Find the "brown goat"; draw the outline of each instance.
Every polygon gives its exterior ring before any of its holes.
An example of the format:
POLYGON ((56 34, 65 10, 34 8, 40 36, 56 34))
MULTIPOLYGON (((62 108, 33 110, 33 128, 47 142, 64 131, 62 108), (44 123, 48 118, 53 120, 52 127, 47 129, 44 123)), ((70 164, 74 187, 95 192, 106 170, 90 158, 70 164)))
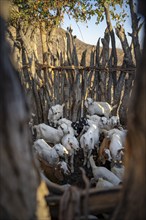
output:
POLYGON ((108 154, 106 153, 106 149, 109 149, 110 141, 111 140, 107 137, 105 137, 102 142, 98 152, 98 162, 104 164, 107 162, 105 161, 110 159, 108 154))
POLYGON ((40 166, 44 173, 47 178, 51 181, 55 183, 56 183, 60 184, 64 179, 65 178, 65 174, 64 174, 60 164, 58 163, 54 166, 50 166, 47 162, 41 159, 42 160, 38 160, 40 161, 40 166))

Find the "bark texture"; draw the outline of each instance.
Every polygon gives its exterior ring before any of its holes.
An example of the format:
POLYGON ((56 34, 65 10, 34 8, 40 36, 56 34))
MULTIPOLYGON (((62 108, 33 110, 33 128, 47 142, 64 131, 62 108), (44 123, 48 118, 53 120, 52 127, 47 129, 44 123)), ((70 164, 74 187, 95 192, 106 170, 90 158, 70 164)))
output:
POLYGON ((4 20, 0 17, 0 75, 0 219, 5 220, 30 220, 35 219, 36 203, 36 192, 39 181, 37 170, 35 164, 33 160, 33 156, 31 147, 30 142, 30 137, 28 128, 29 112, 28 105, 27 105, 23 89, 22 90, 18 72, 14 68, 11 62, 10 57, 10 49, 5 39, 5 24, 4 20))
MULTIPOLYGON (((137 220, 142 220, 146 219, 146 211, 145 207, 146 203, 146 175, 145 177, 146 169, 146 135, 145 137, 146 129, 146 28, 145 31, 145 37, 142 56, 142 59, 141 59, 137 69, 135 84, 132 96, 130 108, 128 114, 128 132, 126 154, 126 158, 125 163, 126 169, 125 178, 122 197, 120 203, 115 212, 112 220, 130 220, 128 219, 137 220)), ((140 6, 145 6, 145 1, 139 1, 141 2, 140 6)), ((146 15, 146 12, 142 14, 146 15)), ((142 12, 144 12, 143 9, 142 7, 142 12)))

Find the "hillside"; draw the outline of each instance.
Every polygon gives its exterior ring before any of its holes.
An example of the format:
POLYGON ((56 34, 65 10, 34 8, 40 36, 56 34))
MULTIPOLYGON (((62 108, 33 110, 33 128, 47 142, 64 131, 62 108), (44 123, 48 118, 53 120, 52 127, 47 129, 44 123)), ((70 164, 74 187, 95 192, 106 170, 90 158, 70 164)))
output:
MULTIPOLYGON (((51 50, 53 54, 56 54, 57 52, 57 47, 60 51, 64 52, 65 50, 65 42, 67 31, 61 28, 57 28, 52 31, 50 40, 51 50)), ((87 44, 80 40, 75 37, 74 41, 75 41, 76 48, 78 56, 79 63, 81 60, 82 54, 86 49, 87 51, 87 55, 86 64, 87 66, 90 65, 90 58, 91 52, 95 50, 96 45, 93 45, 87 44)), ((117 49, 118 63, 118 65, 121 65, 123 60, 123 50, 121 49, 117 49)), ((102 47, 101 46, 100 49, 100 53, 102 49, 102 47)), ((110 50, 111 52, 111 49, 110 50)))

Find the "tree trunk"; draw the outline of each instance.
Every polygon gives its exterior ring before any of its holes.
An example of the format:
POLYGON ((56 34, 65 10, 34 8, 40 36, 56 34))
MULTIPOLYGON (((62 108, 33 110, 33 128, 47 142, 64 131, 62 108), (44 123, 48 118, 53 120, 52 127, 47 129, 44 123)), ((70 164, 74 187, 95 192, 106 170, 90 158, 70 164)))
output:
POLYGON ((116 45, 115 36, 112 25, 110 17, 109 5, 105 1, 104 6, 106 18, 107 26, 109 30, 109 33, 111 37, 111 40, 112 48, 110 62, 112 66, 116 66, 117 64, 117 58, 116 45))
MULTIPOLYGON (((142 220, 146 219, 146 211, 145 207, 146 199, 146 175, 145 177, 146 169, 146 138, 145 134, 146 130, 146 88, 146 29, 145 31, 145 37, 143 51, 143 55, 138 68, 136 76, 135 84, 132 96, 131 104, 128 115, 128 132, 126 153, 126 157, 125 164, 126 168, 125 177, 122 196, 120 203, 115 212, 112 220, 130 220, 128 219, 137 220, 142 220)), ((140 0, 140 4, 141 2, 140 8, 143 4, 142 11, 145 6, 145 1, 140 0)), ((146 12, 144 14, 146 17, 146 12)))
POLYGON ((138 17, 136 13, 136 7, 134 2, 135 2, 134 0, 130 0, 129 3, 131 16, 132 28, 132 35, 131 33, 132 38, 132 42, 134 46, 134 52, 135 56, 136 64, 138 64, 141 57, 140 45, 139 40, 139 26, 138 28, 139 21, 138 17))
POLYGON ((29 111, 24 94, 24 92, 21 86, 18 74, 12 65, 9 57, 10 51, 9 47, 5 40, 5 26, 4 21, 0 16, 0 50, 1 54, 0 59, 0 124, 0 150, 1 148, 0 156, 0 219, 5 220, 26 220, 26 219, 30 220, 35 219, 36 203, 36 192, 39 181, 35 164, 33 159, 32 150, 30 144, 30 139, 28 127, 29 111))
MULTIPOLYGON (((101 39, 102 45, 103 43, 103 48, 101 53, 101 57, 102 59, 101 66, 104 67, 102 68, 107 67, 109 59, 109 41, 110 39, 109 32, 108 28, 106 28, 104 36, 105 37, 101 39)), ((99 72, 100 82, 101 97, 101 101, 106 101, 107 99, 106 94, 107 94, 106 90, 107 92, 107 87, 108 75, 106 71, 104 72, 103 70, 100 74, 99 72)))
MULTIPOLYGON (((105 2, 104 4, 104 8, 106 17, 107 28, 108 28, 111 39, 111 44, 112 46, 111 53, 109 61, 109 67, 116 67, 117 65, 117 56, 116 45, 115 36, 111 21, 110 16, 109 3, 105 2)), ((114 94, 115 92, 115 91, 117 83, 117 75, 116 71, 112 71, 111 74, 109 71, 109 80, 108 84, 109 84, 108 88, 107 88, 110 93, 112 93, 112 89, 114 94)), ((113 113, 116 115, 117 111, 117 108, 115 108, 113 113)), ((113 100, 111 100, 111 102, 115 101, 113 100)), ((111 103, 113 104, 115 103, 113 103, 111 103)), ((109 100, 109 97, 108 98, 109 100)))
MULTIPOLYGON (((124 71, 120 71, 120 75, 118 78, 118 79, 114 94, 114 104, 118 104, 116 105, 121 107, 118 109, 118 113, 120 116, 120 120, 123 125, 126 125, 127 123, 127 104, 130 98, 130 92, 132 88, 132 84, 134 77, 134 72, 133 75, 129 72, 124 71), (124 95, 121 94, 123 93, 124 95), (128 76, 128 80, 127 78, 128 76)), ((120 39, 124 54, 123 65, 122 63, 123 68, 135 67, 134 66, 134 59, 132 56, 131 48, 129 46, 125 32, 124 28, 120 25, 117 25, 116 29, 116 33, 119 39, 120 39)))
POLYGON ((134 66, 132 54, 130 49, 131 49, 128 44, 128 42, 125 32, 124 28, 120 25, 118 25, 115 30, 116 30, 116 33, 121 42, 122 47, 124 54, 124 59, 123 63, 127 65, 127 67, 132 66, 134 66))

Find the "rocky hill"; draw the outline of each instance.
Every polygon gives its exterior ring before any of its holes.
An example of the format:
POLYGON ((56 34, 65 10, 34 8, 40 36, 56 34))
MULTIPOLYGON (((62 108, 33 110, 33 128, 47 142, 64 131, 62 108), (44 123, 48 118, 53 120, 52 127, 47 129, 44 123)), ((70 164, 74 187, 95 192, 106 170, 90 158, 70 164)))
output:
MULTIPOLYGON (((61 28, 57 28, 52 31, 50 40, 51 50, 53 54, 57 54, 57 50, 62 51, 62 53, 65 53, 66 47, 66 41, 67 31, 61 28)), ((97 45, 93 45, 87 44, 80 40, 75 37, 74 40, 76 47, 77 54, 78 56, 78 60, 80 64, 80 62, 82 57, 82 53, 86 50, 87 50, 86 57, 86 64, 87 66, 90 65, 90 58, 91 52, 95 50, 96 46, 97 45)), ((118 63, 118 65, 121 65, 123 60, 123 50, 121 49, 117 49, 118 63)), ((100 47, 100 52, 102 51, 102 47, 100 47)), ((108 50, 111 52, 111 49, 108 50)))

